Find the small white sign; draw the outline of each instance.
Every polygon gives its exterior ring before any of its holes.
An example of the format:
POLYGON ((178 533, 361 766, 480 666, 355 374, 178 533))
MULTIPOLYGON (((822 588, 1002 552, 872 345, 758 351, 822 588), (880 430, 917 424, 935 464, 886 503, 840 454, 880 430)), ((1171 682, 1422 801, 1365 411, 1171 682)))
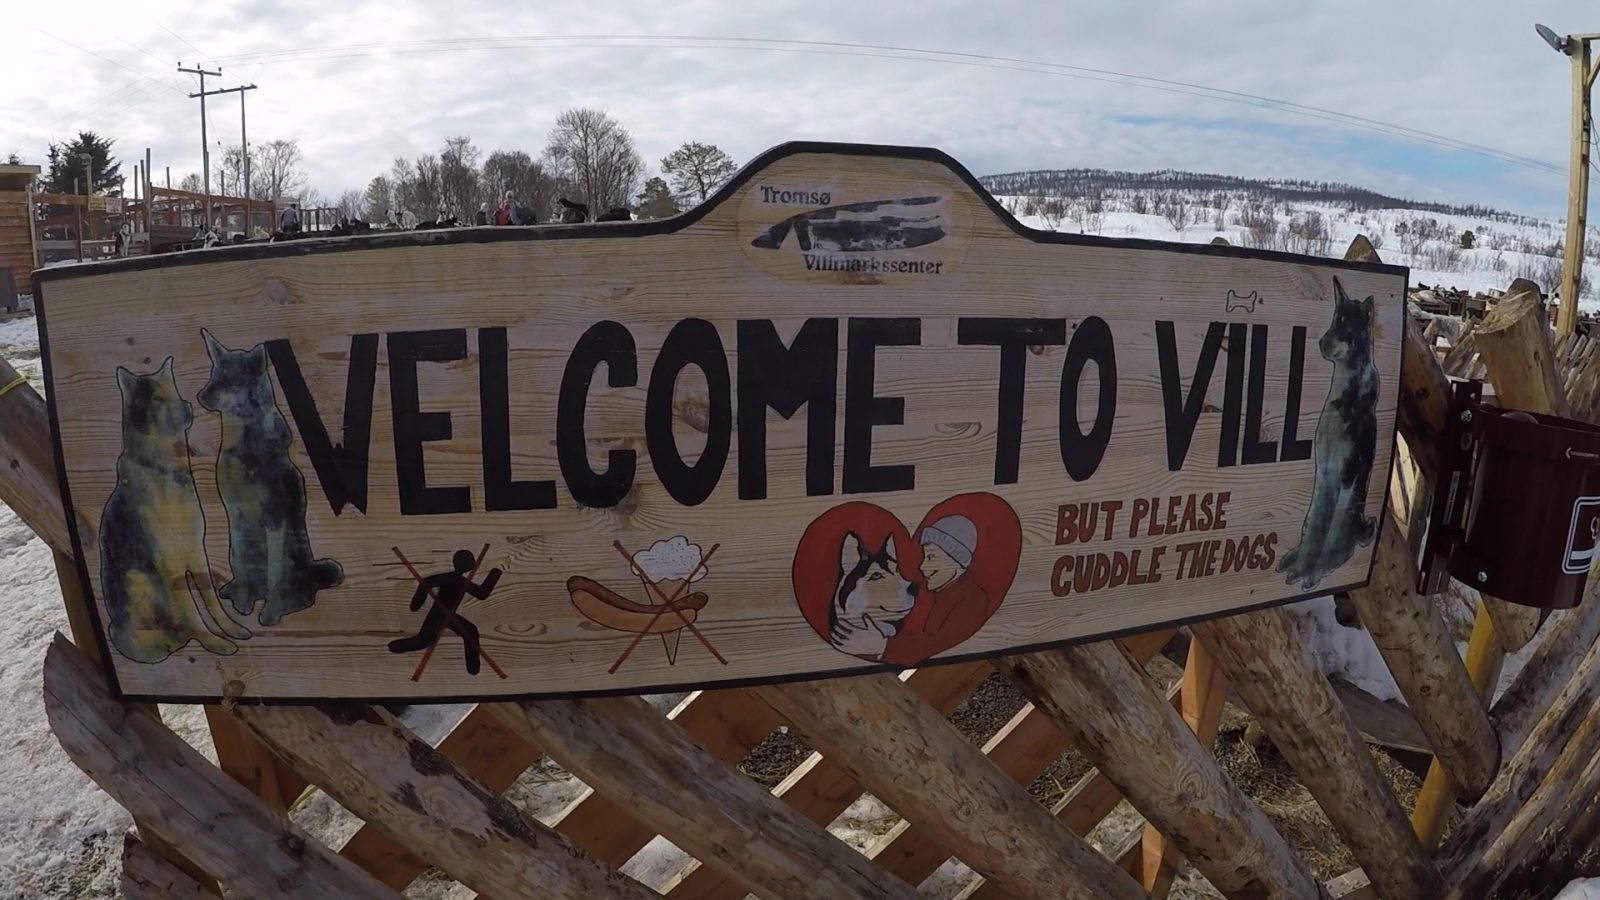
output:
POLYGON ((1569 527, 1569 534, 1563 558, 1563 571, 1568 574, 1584 574, 1588 572, 1600 542, 1600 496, 1582 496, 1575 499, 1569 527))

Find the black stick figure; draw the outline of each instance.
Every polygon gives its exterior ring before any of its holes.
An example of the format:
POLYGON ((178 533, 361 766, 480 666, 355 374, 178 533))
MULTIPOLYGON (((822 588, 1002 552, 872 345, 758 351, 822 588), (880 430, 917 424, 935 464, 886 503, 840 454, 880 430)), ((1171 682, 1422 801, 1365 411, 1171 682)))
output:
POLYGON ((467 672, 473 675, 479 674, 482 656, 478 628, 459 613, 459 607, 467 593, 480 600, 487 599, 494 589, 502 572, 499 568, 492 568, 480 584, 473 584, 468 574, 474 569, 475 559, 471 551, 463 549, 453 554, 453 571, 434 574, 420 579, 410 605, 412 612, 418 611, 431 593, 436 597, 416 636, 390 641, 389 650, 395 653, 405 653, 429 647, 437 641, 445 628, 455 631, 463 640, 467 672))

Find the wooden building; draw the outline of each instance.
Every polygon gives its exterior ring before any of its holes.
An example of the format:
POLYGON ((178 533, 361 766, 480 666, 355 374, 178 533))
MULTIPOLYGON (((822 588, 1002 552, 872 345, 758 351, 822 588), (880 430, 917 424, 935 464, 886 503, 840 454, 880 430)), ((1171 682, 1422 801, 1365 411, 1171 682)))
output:
POLYGON ((27 292, 30 275, 36 263, 32 225, 32 183, 41 171, 37 165, 0 165, 0 313, 18 307, 18 292, 27 292))

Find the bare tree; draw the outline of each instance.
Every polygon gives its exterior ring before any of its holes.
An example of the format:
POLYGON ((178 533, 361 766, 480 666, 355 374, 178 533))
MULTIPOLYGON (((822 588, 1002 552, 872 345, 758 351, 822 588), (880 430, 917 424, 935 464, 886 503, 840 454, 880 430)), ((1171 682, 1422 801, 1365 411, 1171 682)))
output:
POLYGON ((1176 195, 1167 200, 1162 211, 1164 217, 1180 236, 1191 220, 1189 206, 1185 199, 1176 195))
POLYGON ((691 141, 685 143, 660 161, 662 170, 671 180, 673 189, 678 196, 691 203, 704 202, 710 194, 727 182, 738 169, 732 158, 715 145, 691 141))
POLYGON ((496 150, 487 157, 482 166, 480 181, 485 201, 495 207, 507 192, 534 212, 542 222, 552 216, 560 189, 558 181, 544 162, 534 159, 523 150, 496 150))
POLYGON ((344 190, 334 204, 337 208, 339 215, 347 219, 357 219, 361 218, 364 202, 364 192, 353 190, 344 190))
POLYGON ((439 157, 439 176, 440 210, 447 215, 453 215, 463 221, 470 219, 472 213, 480 202, 481 190, 478 164, 481 153, 468 136, 457 136, 446 139, 446 145, 439 157))
POLYGON ((546 152, 560 176, 570 181, 592 213, 597 214, 613 207, 626 206, 639 190, 643 163, 627 130, 604 111, 588 108, 572 108, 560 114, 549 136, 546 152))
POLYGON ((200 175, 192 172, 184 175, 179 183, 179 189, 194 193, 200 193, 203 188, 202 180, 200 175))
POLYGON ((303 156, 297 139, 278 139, 257 144, 252 153, 251 189, 255 199, 275 200, 281 197, 297 195, 305 189, 307 184, 306 173, 302 170, 303 156))
POLYGON ((420 218, 431 219, 437 214, 442 199, 441 180, 441 165, 438 157, 428 154, 409 161, 403 158, 396 158, 391 171, 391 177, 395 190, 395 212, 410 212, 420 218))

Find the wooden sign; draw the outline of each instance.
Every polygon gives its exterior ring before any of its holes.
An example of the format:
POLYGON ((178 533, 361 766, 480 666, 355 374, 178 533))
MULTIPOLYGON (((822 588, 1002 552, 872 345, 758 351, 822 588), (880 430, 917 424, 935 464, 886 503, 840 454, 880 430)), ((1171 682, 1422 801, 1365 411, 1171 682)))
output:
POLYGON ((1032 232, 1007 215, 956 162, 933 150, 793 143, 763 154, 706 204, 672 220, 531 228, 477 228, 238 247, 42 271, 38 294, 62 485, 111 674, 124 695, 140 699, 442 698, 586 694, 767 681, 994 655, 1244 610, 1364 584, 1385 499, 1400 375, 1405 269, 1245 250, 1032 232))

